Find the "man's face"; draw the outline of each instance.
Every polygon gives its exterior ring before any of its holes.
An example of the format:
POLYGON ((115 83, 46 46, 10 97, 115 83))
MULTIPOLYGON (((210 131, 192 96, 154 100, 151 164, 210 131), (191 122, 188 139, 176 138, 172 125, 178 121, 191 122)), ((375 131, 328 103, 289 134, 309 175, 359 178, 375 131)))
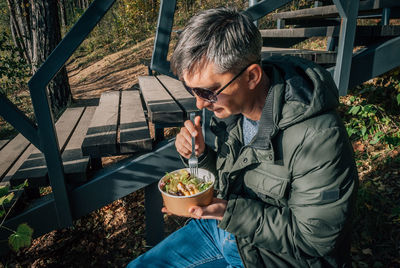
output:
MULTIPOLYGON (((196 105, 198 109, 206 108, 214 113, 217 118, 226 118, 234 114, 238 114, 242 113, 243 105, 246 100, 246 94, 248 87, 246 78, 248 75, 246 71, 242 74, 217 96, 217 100, 215 103, 211 103, 199 97, 195 93, 196 101, 196 105)), ((227 84, 231 79, 235 77, 236 73, 228 72, 220 74, 216 73, 214 63, 208 63, 208 64, 201 66, 199 71, 189 75, 186 73, 183 74, 183 78, 187 86, 194 88, 196 87, 209 89, 213 91, 217 91, 227 84)))

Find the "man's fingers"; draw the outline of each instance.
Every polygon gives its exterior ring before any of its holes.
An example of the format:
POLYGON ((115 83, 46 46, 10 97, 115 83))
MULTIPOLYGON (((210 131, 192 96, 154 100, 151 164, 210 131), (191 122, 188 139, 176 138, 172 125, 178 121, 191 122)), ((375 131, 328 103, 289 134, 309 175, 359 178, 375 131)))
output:
POLYGON ((187 132, 183 130, 177 135, 177 141, 179 144, 178 146, 182 147, 180 148, 185 148, 191 152, 191 138, 190 134, 184 132, 187 132))
POLYGON ((202 207, 198 206, 194 206, 190 207, 188 211, 191 215, 191 217, 198 219, 215 219, 222 220, 224 214, 226 209, 227 204, 226 200, 219 199, 217 198, 213 198, 213 202, 210 205, 202 207))
POLYGON ((193 218, 201 219, 199 218, 201 218, 203 214, 203 210, 202 207, 197 206, 194 206, 190 207, 188 212, 190 213, 193 218))
POLYGON ((200 116, 196 116, 194 122, 195 122, 195 126, 197 130, 201 130, 201 118, 200 116))
POLYGON ((173 214, 169 212, 166 208, 167 207, 162 207, 161 212, 167 214, 167 215, 171 215, 173 214))
POLYGON ((199 133, 198 132, 193 124, 193 122, 189 120, 186 120, 184 123, 184 125, 187 130, 190 134, 191 136, 195 136, 199 133))

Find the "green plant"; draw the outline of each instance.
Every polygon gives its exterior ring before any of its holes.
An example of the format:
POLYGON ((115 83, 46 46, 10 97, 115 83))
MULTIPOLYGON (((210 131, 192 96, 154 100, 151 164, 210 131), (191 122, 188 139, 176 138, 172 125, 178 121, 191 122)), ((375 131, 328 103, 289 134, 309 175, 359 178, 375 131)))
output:
POLYGON ((9 231, 11 233, 8 239, 8 242, 11 248, 15 251, 17 251, 24 247, 30 246, 32 238, 33 230, 27 223, 23 223, 18 226, 16 230, 4 226, 5 221, 20 197, 23 191, 23 188, 27 186, 27 181, 26 181, 20 185, 15 187, 11 190, 9 186, 0 186, 0 217, 2 217, 2 220, 0 224, 0 228, 9 231))
POLYGON ((346 127, 349 137, 354 140, 363 139, 364 141, 369 140, 369 143, 373 145, 379 142, 388 145, 392 148, 400 145, 400 135, 398 123, 389 116, 384 109, 378 105, 367 102, 359 97, 352 96, 348 99, 351 105, 347 112, 349 119, 346 123, 346 127))
POLYGON ((3 32, 0 36, 0 87, 4 93, 8 94, 13 93, 22 89, 26 88, 26 84, 29 73, 29 67, 25 61, 20 55, 18 49, 13 46, 10 41, 10 38, 6 32, 3 32))

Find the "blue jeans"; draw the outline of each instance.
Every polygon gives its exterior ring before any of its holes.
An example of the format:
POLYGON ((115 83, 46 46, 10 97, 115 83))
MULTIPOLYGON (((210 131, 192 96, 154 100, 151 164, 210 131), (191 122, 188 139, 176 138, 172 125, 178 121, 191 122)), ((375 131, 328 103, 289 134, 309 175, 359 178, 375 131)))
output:
POLYGON ((237 248, 236 240, 233 235, 217 227, 217 220, 191 220, 189 223, 169 236, 152 249, 137 258, 128 264, 127 268, 140 267, 153 267, 157 268, 164 267, 177 267, 182 268, 195 267, 204 268, 227 267, 244 267, 237 248))

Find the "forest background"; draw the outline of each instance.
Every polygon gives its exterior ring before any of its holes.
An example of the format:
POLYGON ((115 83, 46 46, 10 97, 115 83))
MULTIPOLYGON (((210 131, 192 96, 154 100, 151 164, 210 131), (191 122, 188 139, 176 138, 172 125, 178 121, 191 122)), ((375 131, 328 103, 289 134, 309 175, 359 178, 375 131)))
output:
MULTIPOLYGON (((353 267, 400 267, 400 129, 400 67, 349 90, 349 95, 340 98, 339 112, 344 120, 354 148, 360 181, 354 226, 352 253, 353 267)), ((77 221, 74 227, 56 231, 34 240, 29 247, 2 257, 0 267, 43 267, 106 266, 115 267, 124 266, 130 260, 147 250, 144 238, 144 222, 143 193, 139 191, 113 203, 77 221)), ((45 35, 53 41, 53 46, 64 36, 88 7, 90 0, 45 0, 41 1, 27 0, 0 0, 0 90, 27 115, 34 120, 27 82, 49 52, 50 41, 46 43, 45 35), (45 10, 48 21, 52 23, 51 29, 36 29, 33 22, 40 20, 40 10, 45 10), (16 30, 18 25, 26 32, 18 34, 16 30), (33 52, 35 46, 43 51, 33 52), (17 22, 18 17, 26 20, 17 22)), ((146 74, 155 33, 159 4, 158 0, 121 0, 116 3, 77 50, 59 75, 63 76, 49 92, 53 95, 52 106, 55 118, 67 107, 79 101, 83 97, 98 97, 99 91, 89 91, 85 94, 77 93, 76 87, 90 77, 81 76, 77 81, 72 79, 72 75, 93 69, 103 60, 114 55, 126 55, 123 51, 129 51, 129 57, 141 59, 131 62, 141 70, 137 74, 146 74), (61 84, 63 93, 54 92, 61 84)), ((185 0, 178 3, 173 30, 181 29, 187 20, 199 10, 225 5, 235 6, 242 10, 248 6, 248 1, 185 0)), ((326 49, 326 38, 313 38, 297 45, 295 47, 319 50, 326 49)), ((0 118, 0 139, 9 139, 17 134, 11 125, 0 118)), ((314 2, 305 0, 295 0, 277 11, 293 10, 313 6, 314 2)), ((182 225, 182 218, 166 217, 170 232, 182 225)), ((275 28, 275 23, 269 15, 259 21, 259 28, 275 28)), ((377 24, 380 20, 361 20, 361 24, 377 24)), ((172 37, 172 46, 176 41, 175 31, 172 37)), ((171 130, 167 135, 171 136, 177 131, 171 130)), ((397 19, 390 22, 400 24, 397 19)), ((51 190, 43 189, 43 194, 51 190)))

